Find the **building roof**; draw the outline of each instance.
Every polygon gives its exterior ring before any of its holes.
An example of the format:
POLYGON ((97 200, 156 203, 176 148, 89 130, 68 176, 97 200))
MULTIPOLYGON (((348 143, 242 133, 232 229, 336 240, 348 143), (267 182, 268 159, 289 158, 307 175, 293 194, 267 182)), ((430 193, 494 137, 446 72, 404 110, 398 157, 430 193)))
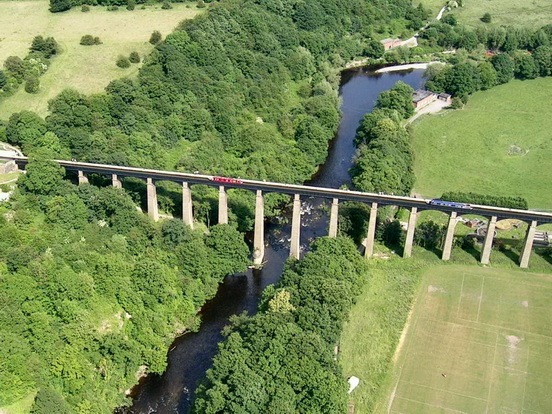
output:
POLYGON ((418 102, 432 95, 434 93, 426 90, 423 90, 419 89, 414 92, 413 93, 413 102, 418 102))
POLYGON ((446 93, 441 93, 438 95, 439 97, 450 98, 451 96, 451 95, 446 93))
POLYGON ((399 42, 402 40, 398 39, 387 38, 382 40, 379 42, 384 43, 399 42))

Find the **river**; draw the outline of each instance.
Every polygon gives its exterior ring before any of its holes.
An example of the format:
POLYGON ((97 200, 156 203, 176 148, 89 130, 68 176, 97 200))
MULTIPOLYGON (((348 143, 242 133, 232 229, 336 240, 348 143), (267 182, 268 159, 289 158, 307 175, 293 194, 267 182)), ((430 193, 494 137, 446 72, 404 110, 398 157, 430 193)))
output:
MULTIPOLYGON (((176 339, 168 352, 168 367, 163 375, 151 374, 141 380, 139 385, 132 390, 133 406, 123 411, 131 414, 144 414, 157 413, 162 414, 177 413, 184 414, 189 412, 195 388, 204 376, 218 350, 217 345, 223 338, 220 332, 227 323, 230 316, 245 311, 251 314, 255 312, 263 289, 267 286, 278 282, 285 262, 289 256, 290 224, 266 223, 266 237, 268 244, 265 250, 266 265, 260 270, 251 270, 243 274, 228 276, 220 286, 215 297, 204 305, 201 312, 202 323, 199 332, 186 334, 176 339)), ((309 183, 316 186, 337 188, 351 182, 348 173, 356 150, 353 141, 358 124, 364 115, 372 110, 379 93, 392 87, 399 79, 415 88, 419 88, 423 82, 423 70, 413 70, 376 74, 367 68, 358 68, 343 72, 340 89, 342 118, 336 137, 331 143, 328 158, 309 183)), ((324 209, 317 208, 327 200, 307 199, 302 201, 301 247, 303 251, 315 237, 327 235, 328 219, 324 209)))

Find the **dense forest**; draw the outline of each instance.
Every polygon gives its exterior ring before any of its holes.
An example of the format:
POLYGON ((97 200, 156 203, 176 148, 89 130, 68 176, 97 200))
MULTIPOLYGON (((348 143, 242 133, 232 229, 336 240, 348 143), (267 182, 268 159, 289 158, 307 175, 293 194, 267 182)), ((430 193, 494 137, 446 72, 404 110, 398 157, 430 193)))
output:
MULTIPOLYGON (((139 371, 163 372, 168 344, 178 333, 198 327, 195 312, 214 292, 225 274, 242 271, 248 263, 248 251, 240 231, 250 227, 251 207, 246 194, 230 193, 231 225, 212 226, 206 231, 191 231, 176 219, 154 223, 137 211, 132 182, 125 182, 125 191, 94 185, 75 186, 63 179, 64 171, 46 160, 52 157, 210 173, 289 182, 304 182, 326 158, 327 146, 339 123, 337 88, 340 68, 355 55, 383 53, 371 34, 418 28, 423 9, 414 9, 407 0, 242 1, 234 0, 213 4, 206 14, 181 24, 145 60, 137 78, 112 81, 104 94, 86 96, 68 89, 52 100, 46 120, 29 111, 14 114, 0 129, 0 140, 20 146, 32 159, 11 200, 1 206, 0 284, 1 326, 0 405, 4 406, 29 395, 36 395, 32 413, 108 413, 117 405, 128 404, 124 391, 136 382, 139 371)), ((305 331, 304 337, 312 338, 314 349, 326 352, 318 361, 332 368, 325 375, 342 390, 343 380, 327 351, 332 338, 305 331)), ((194 195, 196 219, 209 224, 214 208, 209 190, 198 188, 194 195)), ((167 186, 165 194, 160 187, 160 204, 165 213, 178 213, 167 186)), ((293 302, 295 307, 307 310, 306 304, 293 302)), ((342 318, 346 307, 334 309, 342 318)), ((323 310, 333 312, 331 300, 323 310)), ((338 293, 351 290, 343 283, 338 293)), ((297 321, 295 331, 307 328, 297 321)))

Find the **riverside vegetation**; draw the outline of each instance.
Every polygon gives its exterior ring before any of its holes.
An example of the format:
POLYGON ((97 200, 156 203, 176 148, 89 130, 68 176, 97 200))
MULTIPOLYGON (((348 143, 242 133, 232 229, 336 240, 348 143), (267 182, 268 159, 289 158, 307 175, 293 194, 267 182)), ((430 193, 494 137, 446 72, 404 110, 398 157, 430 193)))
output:
MULTIPOLYGON (((260 0, 246 3, 235 0, 213 5, 206 14, 183 23, 149 54, 136 79, 113 80, 104 94, 88 96, 67 89, 51 101, 46 119, 27 111, 15 114, 0 129, 0 139, 18 145, 34 159, 11 202, 3 207, 1 223, 6 245, 2 247, 1 301, 4 307, 2 360, 0 406, 36 394, 33 413, 69 412, 102 413, 126 403, 123 391, 134 383, 139 367, 156 372, 164 370, 167 345, 178 331, 196 326, 193 314, 213 294, 223 275, 244 269, 248 252, 236 227, 243 231, 251 227, 252 205, 249 193, 230 193, 231 226, 211 226, 209 234, 188 231, 176 220, 154 224, 137 212, 131 198, 119 190, 84 185, 77 188, 62 181, 63 171, 42 159, 42 150, 49 156, 144 167, 169 168, 288 182, 301 182, 310 177, 324 158, 339 121, 337 90, 340 68, 354 57, 368 51, 376 56, 383 51, 372 35, 401 27, 405 30, 418 28, 423 9, 413 9, 407 0, 278 2, 260 0)), ((344 400, 345 387, 327 351, 332 338, 316 339, 315 333, 304 332, 318 350, 325 351, 320 363, 329 364, 328 381, 338 386, 327 407, 344 400)), ((208 223, 216 211, 212 206, 212 193, 198 187, 194 197, 197 219, 208 223)), ((171 186, 160 184, 159 199, 162 209, 168 213, 179 213, 170 200, 171 186)), ((344 303, 334 310, 343 317, 347 308, 340 295, 351 290, 345 282, 327 302, 344 303)), ((267 197, 267 204, 275 205, 281 200, 267 197)), ((316 404, 305 397, 301 404, 316 404)), ((345 277, 354 278, 349 267, 345 277)), ((333 326, 334 337, 340 326, 333 326)))
POLYGON ((242 315, 234 317, 232 325, 226 329, 227 339, 223 342, 204 383, 198 390, 194 408, 196 413, 211 414, 223 412, 272 413, 276 414, 311 413, 344 413, 346 409, 346 396, 347 384, 332 350, 340 338, 342 327, 356 298, 366 279, 367 265, 352 242, 345 238, 319 238, 313 244, 313 250, 305 255, 302 261, 288 261, 279 284, 265 289, 257 314, 253 316, 242 315))

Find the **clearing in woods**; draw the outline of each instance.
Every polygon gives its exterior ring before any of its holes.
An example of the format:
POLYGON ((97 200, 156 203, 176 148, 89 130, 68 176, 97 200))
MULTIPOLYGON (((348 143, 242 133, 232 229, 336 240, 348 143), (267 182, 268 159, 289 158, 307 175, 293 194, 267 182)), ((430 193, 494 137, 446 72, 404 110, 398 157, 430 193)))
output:
POLYGON ((380 405, 376 412, 385 413, 506 413, 548 413, 552 412, 552 345, 552 275, 523 272, 516 270, 497 269, 455 265, 432 267, 425 271, 406 337, 394 368, 393 381, 389 387, 388 400, 380 405))
POLYGON ((194 4, 174 3, 173 9, 163 10, 160 3, 155 6, 148 6, 143 11, 139 4, 134 11, 127 11, 123 6, 117 11, 107 11, 105 7, 92 7, 89 12, 81 12, 79 6, 62 13, 52 13, 48 11, 49 1, 0 1, 0 66, 8 56, 15 55, 24 58, 27 54, 33 38, 38 35, 53 36, 61 46, 62 53, 53 58, 49 69, 40 79, 40 90, 38 94, 32 95, 25 92, 23 86, 12 96, 0 101, 0 119, 7 119, 12 113, 24 110, 32 110, 43 116, 47 113, 47 102, 66 88, 72 88, 87 94, 102 92, 112 79, 135 75, 140 65, 133 64, 131 68, 125 69, 118 68, 115 63, 119 55, 127 56, 133 51, 137 51, 142 58, 154 48, 148 41, 152 32, 157 29, 165 36, 173 31, 180 21, 192 18, 200 12, 194 4), (103 44, 94 46, 83 46, 79 44, 81 37, 87 34, 99 37, 103 44))

